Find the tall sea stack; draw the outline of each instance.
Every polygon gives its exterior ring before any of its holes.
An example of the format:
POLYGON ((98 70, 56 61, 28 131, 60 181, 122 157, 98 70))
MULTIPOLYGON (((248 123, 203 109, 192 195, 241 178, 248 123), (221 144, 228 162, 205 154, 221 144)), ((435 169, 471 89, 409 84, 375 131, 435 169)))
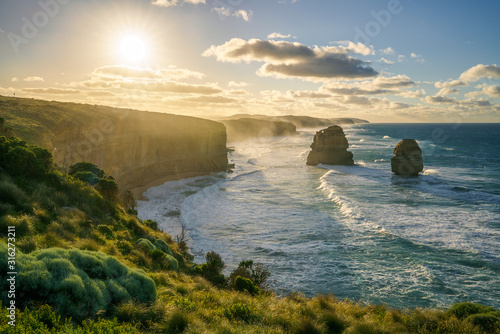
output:
POLYGON ((422 152, 416 140, 412 139, 402 139, 396 146, 393 152, 395 155, 391 160, 391 167, 392 171, 397 175, 408 176, 418 176, 419 172, 423 171, 423 161, 422 152))
POLYGON ((339 126, 331 126, 326 129, 321 130, 316 133, 313 142, 311 146, 312 150, 307 157, 307 165, 316 165, 320 164, 337 165, 354 165, 353 154, 347 151, 348 143, 342 128, 339 126))

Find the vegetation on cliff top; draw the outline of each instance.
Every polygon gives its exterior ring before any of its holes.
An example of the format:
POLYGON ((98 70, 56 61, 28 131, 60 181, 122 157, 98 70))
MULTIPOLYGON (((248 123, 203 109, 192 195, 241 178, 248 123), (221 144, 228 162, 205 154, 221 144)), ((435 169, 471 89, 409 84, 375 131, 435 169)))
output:
MULTIPOLYGON (((0 234, 3 239, 0 243, 0 295, 3 305, 0 309, 0 333, 309 333, 500 333, 500 312, 494 308, 471 303, 456 304, 447 310, 413 309, 397 310, 381 305, 365 305, 347 300, 338 302, 332 295, 307 298, 297 292, 283 298, 267 290, 269 272, 264 266, 243 260, 228 278, 223 275, 224 262, 218 254, 209 251, 204 264, 193 264, 183 236, 179 236, 176 242, 168 235, 160 231, 154 221, 143 221, 135 216, 134 203, 129 194, 119 195, 113 185, 114 181, 95 165, 84 163, 73 165, 65 175, 54 166, 49 152, 13 137, 0 137, 0 234), (15 226, 17 279, 15 328, 10 325, 6 280, 7 247, 5 241, 8 226, 15 226), (106 180, 107 187, 102 187, 102 180, 106 180)), ((0 136, 7 133, 5 125, 1 123, 0 136)))

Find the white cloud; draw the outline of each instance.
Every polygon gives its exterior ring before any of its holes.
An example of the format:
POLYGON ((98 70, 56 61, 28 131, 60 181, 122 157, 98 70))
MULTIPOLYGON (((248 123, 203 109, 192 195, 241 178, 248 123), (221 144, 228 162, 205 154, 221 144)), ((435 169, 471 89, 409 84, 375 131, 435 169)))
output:
POLYGON ((344 53, 355 53, 363 55, 374 55, 375 51, 373 50, 373 46, 367 46, 362 43, 358 42, 359 43, 355 43, 351 41, 340 41, 336 42, 331 43, 335 45, 333 50, 331 47, 323 47, 322 49, 326 51, 330 51, 344 53))
POLYGON ((373 81, 364 81, 362 82, 349 83, 343 82, 334 82, 326 84, 320 87, 320 91, 326 91, 332 94, 337 95, 373 95, 388 94, 392 91, 385 89, 381 89, 373 85, 373 81))
POLYGON ((495 85, 491 85, 489 86, 485 84, 475 87, 477 88, 481 88, 481 90, 479 91, 475 91, 465 94, 466 97, 477 97, 481 95, 487 95, 491 97, 500 97, 500 86, 495 85))
POLYGON ((277 32, 273 32, 266 37, 269 39, 284 39, 295 38, 297 37, 293 36, 290 34, 285 35, 277 32))
POLYGON ((314 99, 327 98, 331 97, 331 95, 315 91, 305 90, 307 91, 289 91, 288 90, 287 95, 293 98, 305 98, 314 99))
POLYGON ((165 69, 154 70, 150 68, 143 68, 120 65, 112 65, 110 66, 105 66, 95 69, 92 74, 94 76, 112 78, 126 78, 135 79, 156 80, 161 79, 165 80, 170 79, 182 79, 192 77, 200 79, 204 77, 203 73, 193 71, 186 69, 182 69, 174 67, 165 68, 165 69))
POLYGON ((391 48, 393 47, 388 47, 388 48, 380 50, 381 52, 382 53, 386 55, 394 55, 395 53, 395 51, 391 48))
POLYGON ((464 72, 460 75, 460 79, 465 81, 472 82, 477 81, 484 78, 489 79, 500 79, 500 67, 495 64, 489 65, 478 64, 464 72))
POLYGON ((80 90, 69 89, 53 88, 23 88, 22 91, 33 93, 51 94, 54 95, 74 95, 86 93, 84 91, 80 90))
POLYGON ((397 94, 406 98, 419 98, 423 97, 424 94, 425 96, 425 90, 421 89, 416 91, 402 90, 397 94))
POLYGON ((220 61, 238 63, 242 61, 249 62, 253 61, 266 62, 257 73, 262 76, 316 78, 344 78, 348 79, 372 77, 379 74, 364 61, 348 56, 347 52, 366 52, 367 47, 363 47, 361 43, 355 44, 351 42, 341 42, 345 46, 335 47, 316 47, 312 48, 296 42, 252 39, 247 41, 239 38, 234 38, 219 46, 213 45, 202 54, 207 57, 214 56, 220 61))
POLYGON ((246 82, 239 82, 231 81, 228 83, 228 87, 246 87, 250 85, 246 82))
POLYGON ((444 96, 449 95, 455 94, 459 92, 459 90, 455 88, 450 88, 444 87, 446 88, 442 88, 436 95, 444 96))
POLYGON ((184 4, 182 3, 199 4, 204 4, 207 2, 204 0, 153 0, 152 3, 154 6, 165 7, 169 7, 184 4))
POLYGON ((396 62, 388 60, 383 57, 376 62, 379 62, 391 65, 395 63, 396 62))
POLYGON ((425 99, 426 102, 434 104, 444 104, 457 103, 457 100, 454 98, 450 98, 443 96, 427 96, 425 99))
POLYGON ((396 88, 411 87, 417 84, 408 77, 409 76, 403 75, 396 75, 398 76, 388 77, 378 77, 373 80, 373 85, 377 87, 384 88, 396 88))
POLYGON ((461 80, 453 80, 449 81, 441 82, 436 82, 435 85, 435 87, 440 88, 455 87, 462 86, 466 86, 467 84, 465 81, 461 80))
POLYGON ((11 77, 11 82, 19 82, 20 81, 19 78, 15 77, 13 77, 12 79, 11 77))
POLYGON ((253 12, 250 10, 248 11, 241 9, 234 12, 233 16, 241 18, 245 21, 249 22, 252 16, 253 16, 253 12))
POLYGON ((46 81, 41 77, 38 77, 34 76, 32 77, 28 77, 23 79, 23 81, 30 82, 42 82, 46 81))
POLYGON ((217 13, 221 18, 230 17, 230 16, 240 18, 247 22, 250 21, 252 16, 253 16, 253 12, 251 10, 247 11, 242 9, 238 10, 233 10, 229 8, 223 6, 221 7, 215 7, 211 9, 211 11, 217 13))

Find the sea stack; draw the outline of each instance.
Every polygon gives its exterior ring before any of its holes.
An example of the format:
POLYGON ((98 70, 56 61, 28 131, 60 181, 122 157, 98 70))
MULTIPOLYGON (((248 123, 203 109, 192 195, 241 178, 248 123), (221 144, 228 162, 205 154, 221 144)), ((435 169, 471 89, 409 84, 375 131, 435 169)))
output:
POLYGON ((311 146, 312 150, 307 157, 307 165, 316 165, 320 164, 335 165, 354 165, 353 154, 347 151, 348 143, 342 128, 335 125, 319 131, 315 135, 314 140, 311 146))
POLYGON ((412 139, 404 139, 395 146, 393 153, 396 155, 391 159, 391 167, 392 171, 397 175, 408 176, 418 176, 419 172, 423 171, 423 161, 422 152, 416 140, 412 139))

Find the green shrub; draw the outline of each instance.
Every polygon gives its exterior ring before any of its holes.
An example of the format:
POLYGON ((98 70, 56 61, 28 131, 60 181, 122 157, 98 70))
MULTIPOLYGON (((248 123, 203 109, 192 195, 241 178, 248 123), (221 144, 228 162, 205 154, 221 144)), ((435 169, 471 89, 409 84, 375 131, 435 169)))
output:
POLYGON ((252 295, 254 295, 260 293, 260 289, 254 285, 254 284, 250 279, 241 277, 242 276, 238 276, 235 280, 235 289, 238 291, 246 291, 252 295))
POLYGON ((92 174, 99 179, 104 177, 105 175, 104 171, 94 164, 89 162, 79 162, 70 166, 68 174, 72 176, 76 175, 78 173, 86 173, 88 172, 92 174))
POLYGON ((93 186, 99 183, 99 179, 96 175, 91 172, 87 171, 79 171, 72 175, 74 178, 84 182, 88 183, 93 186))
POLYGON ((169 255, 173 255, 170 249, 170 248, 166 242, 160 239, 155 239, 154 243, 155 247, 162 251, 163 252, 169 255))
POLYGON ((295 327, 292 332, 292 333, 297 334, 322 334, 323 332, 319 326, 315 322, 308 318, 302 318, 295 327))
MULTIPOLYGON (((69 318, 62 319, 51 306, 45 304, 31 309, 17 310, 15 328, 7 324, 7 321, 0 321, 0 333, 23 334, 29 333, 31 334, 64 333, 87 334, 131 334, 138 333, 136 328, 129 324, 120 324, 115 320, 107 320, 102 318, 95 320, 87 320, 75 327, 69 318)), ((1 311, 5 312, 6 308, 2 306, 1 311)))
POLYGON ((106 225, 102 225, 102 224, 97 226, 97 230, 108 238, 114 238, 114 233, 112 229, 108 226, 106 225))
POLYGON ((174 334, 182 333, 186 330, 189 325, 189 320, 187 316, 188 315, 186 315, 180 311, 177 311, 173 313, 172 314, 168 320, 164 328, 161 332, 163 333, 174 334))
POLYGON ((208 252, 206 255, 206 263, 201 265, 194 266, 194 273, 203 277, 213 284, 217 286, 222 286, 226 285, 226 277, 220 272, 224 269, 225 265, 220 256, 220 255, 214 252, 208 252))
POLYGON ((236 269, 230 274, 229 278, 229 282, 230 286, 235 286, 235 280, 238 276, 249 279, 253 282, 254 285, 262 289, 268 288, 268 280, 270 276, 270 272, 267 267, 262 264, 258 263, 254 265, 254 263, 251 259, 246 261, 241 261, 236 269))
POLYGON ((119 192, 118 191, 118 187, 117 183, 113 180, 109 179, 99 179, 98 184, 97 182, 96 188, 105 198, 111 201, 114 201, 117 197, 119 192))
POLYGON ((467 317, 466 320, 472 323, 472 324, 481 328, 485 331, 489 333, 493 333, 497 328, 500 329, 500 316, 498 313, 490 312, 488 313, 481 313, 473 314, 467 317))
POLYGON ((343 333, 347 326, 347 322, 335 314, 333 313, 326 313, 328 314, 324 314, 321 318, 321 321, 324 323, 327 330, 327 333, 334 334, 338 334, 343 333))
POLYGON ((141 249, 149 253, 150 252, 155 250, 156 248, 156 247, 150 240, 143 238, 142 238, 137 241, 137 246, 141 249))
POLYGON ((252 313, 250 308, 247 304, 243 303, 235 303, 230 305, 230 306, 225 308, 224 313, 224 314, 228 319, 233 320, 240 320, 248 322, 250 321, 252 317, 252 313))
POLYGON ((154 230, 158 230, 158 224, 157 222, 153 220, 148 219, 143 221, 143 224, 149 227, 154 230))
POLYGON ((12 182, 11 182, 6 178, 0 178, 0 201, 4 204, 8 204, 12 205, 12 209, 19 211, 24 211, 28 212, 32 210, 31 209, 30 202, 25 192, 12 182))
MULTIPOLYGON (((63 316, 72 317, 77 320, 92 316, 102 310, 106 311, 111 305, 133 299, 146 303, 155 300, 156 294, 154 282, 142 271, 130 269, 115 258, 98 252, 83 251, 74 249, 68 250, 52 248, 34 252, 28 255, 18 252, 16 261, 17 269, 21 274, 17 276, 17 283, 24 288, 19 290, 18 300, 21 307, 27 306, 32 302, 40 302, 47 303, 55 307, 63 316)), ((8 291, 6 277, 0 274, 3 302, 7 301, 5 291, 8 291)), ((7 245, 1 241, 0 246, 0 261, 7 262, 7 245)))
POLYGON ((459 303, 455 304, 447 310, 446 314, 455 316, 459 319, 464 319, 471 315, 475 314, 488 313, 490 312, 499 313, 500 316, 500 311, 496 310, 495 308, 475 303, 467 302, 459 303))

